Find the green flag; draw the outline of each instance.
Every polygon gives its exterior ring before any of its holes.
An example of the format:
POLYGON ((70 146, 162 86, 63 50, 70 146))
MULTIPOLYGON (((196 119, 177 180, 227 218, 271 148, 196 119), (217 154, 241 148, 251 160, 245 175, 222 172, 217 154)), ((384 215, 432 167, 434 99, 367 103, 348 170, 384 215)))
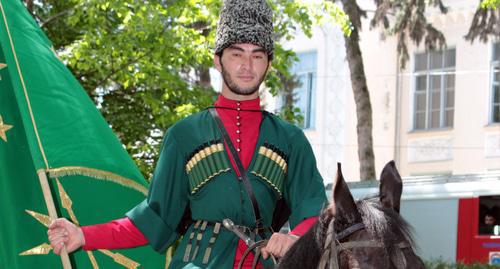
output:
MULTIPOLYGON (((52 253, 47 238, 47 226, 50 221, 37 174, 40 170, 48 174, 58 214, 82 225, 100 223, 123 217, 125 212, 144 199, 147 194, 147 184, 135 165, 81 86, 55 54, 50 42, 19 0, 0 0, 0 268, 62 268, 60 258, 52 253)), ((149 246, 127 250, 85 252, 80 250, 70 255, 74 268, 165 268, 165 257, 156 253, 149 246)))

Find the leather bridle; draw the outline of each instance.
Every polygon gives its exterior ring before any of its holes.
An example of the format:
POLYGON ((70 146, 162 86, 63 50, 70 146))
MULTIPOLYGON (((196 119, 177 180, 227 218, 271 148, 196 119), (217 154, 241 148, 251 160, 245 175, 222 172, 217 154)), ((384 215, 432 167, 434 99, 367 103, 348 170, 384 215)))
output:
MULTIPOLYGON (((339 269, 339 254, 344 250, 363 247, 363 248, 372 247, 384 247, 384 243, 373 240, 367 240, 347 242, 342 242, 344 239, 358 231, 365 229, 365 225, 362 223, 356 223, 338 233, 335 233, 334 228, 334 219, 332 219, 328 225, 327 234, 323 248, 323 253, 318 265, 318 269, 325 269, 328 262, 329 269, 339 269)), ((396 263, 397 268, 406 268, 406 259, 403 253, 400 251, 397 256, 396 263)), ((405 241, 397 244, 398 250, 411 247, 409 243, 405 241)))
MULTIPOLYGON (((384 248, 384 243, 373 240, 366 240, 343 242, 342 241, 353 234, 366 228, 363 223, 356 223, 337 233, 334 232, 334 219, 332 219, 328 225, 327 234, 323 248, 323 252, 317 269, 322 269, 327 268, 326 265, 329 264, 328 269, 340 269, 340 262, 339 255, 342 251, 355 248, 366 248, 370 247, 377 248, 384 248)), ((243 255, 238 265, 238 268, 242 268, 243 263, 250 252, 257 250, 255 259, 252 268, 256 268, 257 263, 255 262, 259 259, 261 252, 260 254, 259 248, 266 245, 268 240, 263 240, 256 242, 252 242, 243 255)), ((411 248, 411 245, 407 241, 403 241, 395 245, 400 252, 396 252, 396 256, 393 262, 396 266, 396 268, 406 268, 407 263, 404 255, 401 250, 407 248, 411 248)), ((276 264, 276 260, 272 257, 274 264, 276 264)))

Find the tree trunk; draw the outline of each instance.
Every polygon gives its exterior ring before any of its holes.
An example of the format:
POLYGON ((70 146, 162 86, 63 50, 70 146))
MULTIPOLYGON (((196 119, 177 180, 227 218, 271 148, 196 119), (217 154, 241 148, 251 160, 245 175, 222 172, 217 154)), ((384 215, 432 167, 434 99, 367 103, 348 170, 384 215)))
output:
POLYGON ((31 13, 29 14, 34 14, 33 11, 33 0, 25 0, 26 6, 28 10, 31 13))
POLYGON ((209 68, 200 68, 197 70, 198 76, 198 85, 206 89, 211 89, 211 79, 210 75, 209 68))
POLYGON ((359 30, 361 27, 361 14, 358 6, 355 0, 342 0, 345 13, 348 15, 354 27, 350 36, 344 36, 347 58, 350 70, 351 83, 355 100, 357 116, 357 126, 358 156, 360 164, 360 180, 367 180, 376 179, 373 148, 372 129, 372 109, 364 70, 362 54, 359 45, 359 30))

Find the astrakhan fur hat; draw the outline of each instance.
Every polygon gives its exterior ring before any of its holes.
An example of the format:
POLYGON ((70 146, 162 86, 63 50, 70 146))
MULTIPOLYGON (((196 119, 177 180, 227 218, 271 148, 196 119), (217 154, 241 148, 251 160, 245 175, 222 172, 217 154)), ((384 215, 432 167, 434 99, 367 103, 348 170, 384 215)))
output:
POLYGON ((250 43, 261 47, 265 49, 270 59, 272 59, 274 50, 274 43, 273 38, 274 32, 272 20, 272 10, 266 0, 225 0, 220 13, 220 18, 217 29, 215 45, 215 54, 220 55, 225 48, 237 43, 250 43))

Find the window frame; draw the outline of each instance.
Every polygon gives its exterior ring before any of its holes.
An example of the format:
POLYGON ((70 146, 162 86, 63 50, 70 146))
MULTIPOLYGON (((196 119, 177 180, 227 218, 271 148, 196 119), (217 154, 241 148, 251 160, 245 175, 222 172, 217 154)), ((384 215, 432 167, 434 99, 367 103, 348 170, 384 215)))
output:
POLYGON ((477 211, 478 223, 474 234, 477 236, 483 237, 498 236, 500 225, 500 213, 499 209, 500 203, 499 204, 500 199, 500 195, 494 195, 487 194, 489 195, 482 195, 478 197, 479 202, 477 206, 478 206, 477 211), (486 214, 492 216, 496 219, 496 226, 499 226, 491 230, 486 231, 481 229, 483 227, 484 230, 484 220, 486 214), (496 230, 497 234, 494 234, 496 230))
MULTIPOLYGON (((316 127, 316 99, 317 83, 318 61, 318 50, 312 50, 311 51, 295 52, 300 61, 295 62, 291 69, 291 73, 297 77, 305 76, 307 85, 300 86, 306 89, 305 98, 306 96, 306 111, 301 110, 301 114, 303 117, 303 122, 298 126, 304 130, 314 130, 316 127), (305 68, 300 70, 298 66, 301 66, 301 60, 300 62, 301 55, 314 55, 314 58, 312 59, 313 65, 309 68, 305 68)), ((297 104, 299 103, 294 100, 294 107, 301 108, 297 104)), ((294 88, 294 94, 296 90, 301 88, 294 88)))
POLYGON ((497 82, 495 79, 495 73, 498 72, 500 73, 500 41, 492 43, 491 47, 492 47, 491 59, 490 64, 490 99, 489 103, 488 124, 500 124, 500 115, 497 121, 495 121, 494 113, 496 105, 500 111, 500 101, 495 103, 495 90, 498 90, 498 95, 500 95, 500 78, 497 82), (495 86, 499 88, 495 89, 495 86), (498 49, 498 51, 495 50, 498 49))
POLYGON ((414 54, 413 70, 412 74, 413 80, 412 84, 413 86, 412 95, 413 99, 412 116, 412 131, 427 131, 448 129, 452 129, 454 126, 454 116, 451 119, 451 123, 448 123, 449 119, 446 118, 447 112, 451 110, 453 115, 455 110, 456 75, 456 47, 450 47, 443 50, 424 51, 426 52, 418 52, 414 54), (437 127, 432 127, 432 112, 436 110, 432 108, 432 95, 434 89, 431 84, 431 81, 434 76, 439 76, 439 121, 437 127), (450 110, 447 106, 447 99, 448 89, 447 76, 449 75, 453 75, 453 106, 450 110), (440 53, 441 61, 441 66, 437 68, 430 66, 433 65, 431 56, 436 53, 440 53), (418 107, 418 101, 417 94, 425 94, 425 107, 422 111, 417 111, 418 107), (426 64, 424 69, 417 70, 417 59, 423 55, 425 55, 426 64), (417 89, 418 78, 423 77, 425 78, 425 88, 423 92, 419 89, 417 89), (453 66, 446 67, 446 63, 448 62, 447 56, 453 50, 454 62, 453 66), (417 114, 423 112, 424 117, 423 127, 418 126, 419 124, 417 114))

